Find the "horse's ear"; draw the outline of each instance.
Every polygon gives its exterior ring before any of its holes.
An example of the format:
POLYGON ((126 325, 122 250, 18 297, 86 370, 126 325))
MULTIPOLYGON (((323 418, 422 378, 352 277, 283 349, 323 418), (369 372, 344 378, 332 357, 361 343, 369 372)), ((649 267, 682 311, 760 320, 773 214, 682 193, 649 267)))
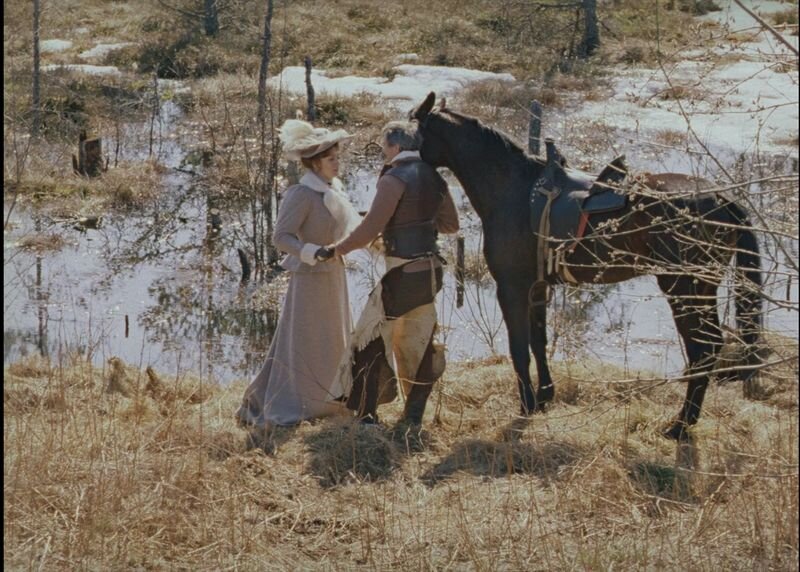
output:
POLYGON ((433 107, 435 100, 435 92, 430 92, 426 98, 417 108, 413 109, 410 113, 410 118, 420 121, 424 120, 425 118, 430 112, 433 107))
POLYGON ((446 109, 446 99, 445 97, 441 97, 439 101, 438 106, 439 110, 442 111, 446 109))

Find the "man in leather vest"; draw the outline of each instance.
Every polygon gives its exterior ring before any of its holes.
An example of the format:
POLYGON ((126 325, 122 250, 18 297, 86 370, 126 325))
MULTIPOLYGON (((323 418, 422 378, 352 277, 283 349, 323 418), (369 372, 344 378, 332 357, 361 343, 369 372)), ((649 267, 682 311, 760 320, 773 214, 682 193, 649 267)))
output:
POLYGON ((349 359, 343 360, 331 391, 332 395, 342 395, 348 405, 365 424, 377 422, 376 405, 392 401, 396 395, 396 379, 400 381, 406 401, 403 418, 414 424, 421 423, 426 404, 434 383, 444 372, 444 349, 433 343, 436 326, 435 296, 442 287, 443 270, 437 244, 438 233, 455 233, 459 227, 457 211, 446 183, 434 168, 421 160, 419 150, 421 140, 415 122, 390 122, 382 131, 382 150, 386 160, 377 184, 377 192, 369 211, 360 225, 333 247, 335 255, 342 255, 368 245, 381 234, 385 249, 386 273, 371 294, 353 334, 349 359), (397 371, 390 366, 392 353, 397 371))

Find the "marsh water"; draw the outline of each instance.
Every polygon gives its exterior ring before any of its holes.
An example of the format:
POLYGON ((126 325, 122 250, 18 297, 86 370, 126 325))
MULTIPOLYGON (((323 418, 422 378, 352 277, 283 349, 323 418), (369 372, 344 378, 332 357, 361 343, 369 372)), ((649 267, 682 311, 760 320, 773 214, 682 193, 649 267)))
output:
MULTIPOLYGON (((261 366, 278 318, 284 273, 269 283, 241 284, 237 246, 241 246, 242 225, 247 213, 242 207, 221 206, 222 231, 212 234, 208 222, 209 192, 185 166, 191 135, 176 104, 167 101, 160 110, 158 146, 152 150, 167 170, 156 202, 136 212, 106 212, 97 228, 49 217, 26 204, 15 204, 4 237, 4 364, 37 352, 57 359, 77 350, 102 366, 112 355, 141 368, 149 365, 169 376, 191 372, 217 384, 250 379, 261 366), (64 241, 60 248, 40 250, 21 247, 24 237, 59 235, 64 241)), ((613 286, 557 287, 550 308, 550 329, 554 360, 594 360, 663 375, 677 374, 685 363, 669 308, 652 277, 644 277, 613 286)), ((450 362, 507 353, 507 337, 491 278, 467 281, 463 307, 457 307, 455 277, 449 271, 437 303, 441 327, 439 338, 446 343, 450 362)), ((776 262, 770 267, 765 290, 773 300, 768 306, 766 326, 782 334, 797 336, 797 291, 796 272, 776 262)), ((686 154, 622 141, 631 164, 640 169, 702 173, 711 167, 686 154)), ((348 280, 353 318, 357 317, 370 290, 381 273, 380 261, 361 251, 349 256, 348 280)), ((369 208, 379 164, 351 165, 344 177, 349 194, 360 211, 369 208)), ((460 212, 468 259, 479 262, 480 224, 455 179, 449 179, 460 212)), ((148 125, 137 125, 126 131, 122 159, 145 159, 149 156, 148 125)), ((730 310, 723 291, 719 311, 728 323, 730 310)), ((796 261, 797 241, 787 240, 786 247, 796 261)), ((444 240, 444 252, 454 252, 454 238, 444 240)), ((11 204, 5 204, 5 219, 11 204)))

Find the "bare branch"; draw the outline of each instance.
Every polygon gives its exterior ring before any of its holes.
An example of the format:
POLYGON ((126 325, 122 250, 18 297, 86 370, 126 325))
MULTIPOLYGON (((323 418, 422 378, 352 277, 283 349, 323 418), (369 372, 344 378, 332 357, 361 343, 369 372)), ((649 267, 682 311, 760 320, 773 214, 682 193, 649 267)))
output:
POLYGON ((792 52, 797 56, 800 56, 800 52, 779 32, 755 13, 748 8, 744 6, 740 0, 734 0, 735 3, 772 34, 792 52))

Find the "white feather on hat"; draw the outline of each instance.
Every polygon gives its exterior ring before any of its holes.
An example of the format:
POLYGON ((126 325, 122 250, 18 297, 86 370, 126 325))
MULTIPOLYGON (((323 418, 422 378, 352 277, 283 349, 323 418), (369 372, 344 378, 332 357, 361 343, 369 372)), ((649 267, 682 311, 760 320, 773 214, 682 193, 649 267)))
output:
POLYGON ((290 160, 298 160, 302 158, 310 158, 328 149, 337 143, 349 140, 354 137, 342 129, 332 131, 326 128, 316 128, 311 124, 305 121, 297 119, 287 119, 279 130, 279 135, 286 157, 290 160))

